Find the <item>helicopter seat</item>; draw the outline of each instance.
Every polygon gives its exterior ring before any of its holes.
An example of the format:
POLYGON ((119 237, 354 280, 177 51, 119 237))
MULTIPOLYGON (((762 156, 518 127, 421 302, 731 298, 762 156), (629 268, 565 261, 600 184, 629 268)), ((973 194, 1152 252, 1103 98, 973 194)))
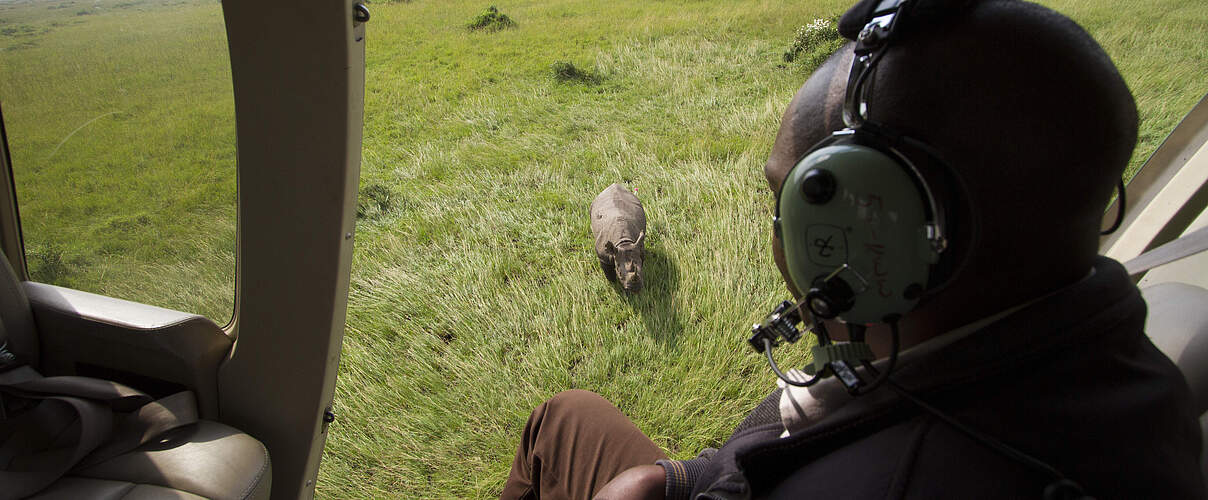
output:
POLYGON ((1146 321, 1146 332, 1156 347, 1175 363, 1183 374, 1189 386, 1195 410, 1200 417, 1201 433, 1207 438, 1202 441, 1201 462, 1201 471, 1208 485, 1208 290, 1197 286, 1179 282, 1165 282, 1141 289, 1148 306, 1148 315, 1146 321))
MULTIPOLYGON (((271 467, 268 453, 261 441, 219 421, 181 419, 182 425, 143 440, 142 445, 98 462, 75 467, 30 497, 38 499, 111 499, 128 498, 151 499, 268 499, 271 483, 271 467)), ((53 308, 36 299, 32 307, 28 291, 57 288, 47 285, 19 282, 6 259, 0 259, 0 326, 0 346, 26 363, 12 363, 0 373, 0 383, 15 384, 44 377, 38 370, 47 370, 46 375, 77 375, 69 371, 64 373, 46 365, 48 325, 55 325, 53 308)), ((107 300, 111 306, 153 312, 159 308, 88 294, 97 300, 107 300)), ((8 439, 20 439, 21 429, 5 429, 5 418, 0 418, 0 450, 4 449, 8 439)), ((0 477, 17 461, 0 452, 0 477)), ((205 318, 176 313, 196 323, 205 318)), ((5 492, 0 487, 0 498, 11 498, 5 492)), ((41 486, 45 481, 29 481, 41 486)))
POLYGON ((217 422, 203 420, 194 424, 171 431, 134 450, 81 470, 74 470, 31 498, 40 500, 89 498, 102 499, 145 498, 150 499, 268 499, 272 472, 267 451, 258 440, 229 426, 217 422))

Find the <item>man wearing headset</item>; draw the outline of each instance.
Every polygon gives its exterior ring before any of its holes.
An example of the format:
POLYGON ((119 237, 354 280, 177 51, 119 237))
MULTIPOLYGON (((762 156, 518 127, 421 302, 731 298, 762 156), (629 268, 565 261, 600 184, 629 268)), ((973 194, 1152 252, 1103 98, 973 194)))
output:
POLYGON ((527 422, 503 498, 1082 498, 1205 498, 1198 463, 1200 436, 1184 379, 1144 335, 1145 303, 1119 263, 1096 256, 1101 214, 1136 144, 1136 107, 1124 82, 1101 48, 1074 22, 1042 6, 1011 0, 862 0, 841 18, 840 33, 854 41, 821 66, 800 89, 785 114, 765 172, 777 200, 773 255, 796 300, 777 309, 750 339, 781 377, 779 388, 747 417, 722 448, 689 461, 672 461, 610 403, 587 391, 565 391, 538 407, 527 422), (795 324, 804 318, 818 338, 813 374, 779 372, 770 353, 782 340, 796 340, 795 324))

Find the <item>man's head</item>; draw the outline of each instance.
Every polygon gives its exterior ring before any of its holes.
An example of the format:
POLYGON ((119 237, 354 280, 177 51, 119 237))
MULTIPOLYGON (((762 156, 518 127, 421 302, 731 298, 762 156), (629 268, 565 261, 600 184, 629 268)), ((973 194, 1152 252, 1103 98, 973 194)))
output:
MULTIPOLYGON (((912 316, 927 316, 928 328, 940 331, 971 321, 1079 279, 1088 272, 1097 250, 1099 223, 1103 210, 1136 142, 1136 107, 1124 82, 1100 47, 1074 22, 1044 7, 1017 1, 917 1, 868 85, 869 119, 917 139, 937 150, 962 181, 961 200, 942 200, 955 208, 950 222, 950 259, 959 259, 962 269, 942 292, 929 299, 912 316)), ((801 88, 786 111, 764 174, 775 192, 787 173, 815 143, 842 127, 842 103, 852 56, 850 44, 821 66, 801 88)), ((875 1, 865 0, 843 16, 840 31, 851 39, 862 28, 875 1)), ((921 159, 915 165, 933 176, 940 165, 921 159)), ((786 276, 783 257, 775 243, 776 262, 786 276)))

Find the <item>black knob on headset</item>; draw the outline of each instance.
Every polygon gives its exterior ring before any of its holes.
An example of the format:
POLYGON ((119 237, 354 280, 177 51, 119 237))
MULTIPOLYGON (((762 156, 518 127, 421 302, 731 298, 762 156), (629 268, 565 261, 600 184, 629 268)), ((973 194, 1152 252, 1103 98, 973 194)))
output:
POLYGON ((836 317, 837 313, 831 301, 822 291, 815 288, 806 293, 806 307, 815 315, 824 319, 830 319, 836 317))
POLYGON ((806 307, 815 315, 824 319, 832 319, 852 308, 853 304, 854 293, 850 286, 840 278, 834 277, 828 280, 818 278, 805 296, 806 307))
POLYGON ((808 204, 822 204, 826 203, 834 196, 837 184, 834 175, 827 170, 816 168, 807 172, 802 180, 801 189, 802 195, 808 204))

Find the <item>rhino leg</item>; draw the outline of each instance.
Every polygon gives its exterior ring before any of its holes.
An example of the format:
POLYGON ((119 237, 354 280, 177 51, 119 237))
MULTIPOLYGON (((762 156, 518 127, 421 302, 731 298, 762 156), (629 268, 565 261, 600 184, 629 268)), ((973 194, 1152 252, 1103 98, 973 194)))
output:
POLYGON ((609 262, 603 259, 599 259, 600 266, 606 277, 610 282, 617 282, 617 277, 614 262, 609 262))

